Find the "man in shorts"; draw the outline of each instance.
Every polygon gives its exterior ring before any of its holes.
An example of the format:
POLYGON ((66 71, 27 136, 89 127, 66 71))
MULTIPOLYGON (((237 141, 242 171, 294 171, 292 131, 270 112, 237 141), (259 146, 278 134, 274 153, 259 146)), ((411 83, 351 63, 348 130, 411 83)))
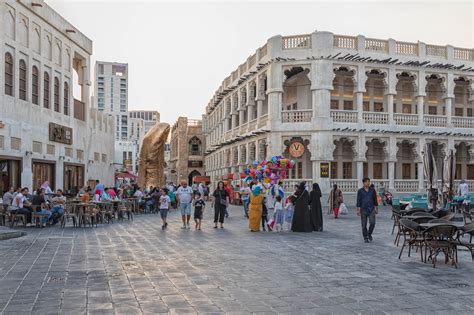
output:
POLYGON ((191 207, 193 196, 193 192, 192 188, 188 186, 187 181, 183 180, 180 187, 176 190, 176 197, 179 208, 181 212, 183 225, 182 229, 190 229, 190 223, 189 225, 191 214, 191 207))

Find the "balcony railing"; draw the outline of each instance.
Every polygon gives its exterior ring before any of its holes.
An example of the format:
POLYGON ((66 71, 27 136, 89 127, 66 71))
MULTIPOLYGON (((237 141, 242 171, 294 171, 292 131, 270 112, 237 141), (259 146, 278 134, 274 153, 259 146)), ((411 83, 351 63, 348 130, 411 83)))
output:
POLYGON ((374 184, 374 186, 376 189, 377 190, 380 188, 382 183, 387 190, 389 187, 389 179, 372 179, 371 182, 371 184, 374 184))
POLYGON ((425 125, 429 127, 446 127, 447 125, 447 118, 446 116, 430 115, 424 115, 423 118, 425 125))
POLYGON ((387 124, 389 119, 389 114, 384 112, 363 112, 363 121, 364 119, 365 123, 372 124, 387 124))
POLYGON ((312 109, 307 109, 309 110, 296 110, 282 111, 282 122, 285 123, 293 123, 306 122, 310 122, 312 117, 312 109))
POLYGON ((251 120, 248 125, 249 132, 250 131, 255 130, 257 126, 257 123, 258 119, 253 119, 255 120, 251 120))
POLYGON ((307 48, 311 48, 311 36, 309 33, 308 35, 304 35, 288 36, 282 37, 282 41, 283 49, 307 48))
POLYGON ((454 127, 461 128, 474 128, 474 117, 461 117, 456 116, 452 117, 452 123, 454 127))
POLYGON ((346 123, 357 123, 358 121, 358 115, 357 111, 336 110, 331 110, 331 117, 333 120, 333 122, 346 123))
POLYGON ((348 36, 340 35, 334 35, 334 37, 333 44, 335 48, 349 49, 353 49, 353 50, 357 49, 357 37, 348 36))
POLYGON ((418 192, 419 190, 419 183, 418 179, 408 179, 410 180, 402 179, 395 179, 394 182, 394 187, 397 192, 418 192))
POLYGON ((284 179, 286 180, 282 180, 282 186, 285 193, 289 193, 290 194, 294 192, 295 186, 300 184, 301 182, 305 181, 310 189, 311 189, 312 185, 312 179, 284 179))
POLYGON ((388 51, 388 41, 386 40, 384 40, 367 38, 365 40, 365 49, 367 50, 385 53, 389 52, 388 51))
POLYGON ((418 55, 418 45, 417 43, 401 42, 396 42, 395 48, 395 52, 398 54, 407 55, 418 55))
POLYGON ((454 59, 465 60, 474 60, 474 50, 459 48, 454 48, 454 59))
POLYGON ((268 119, 268 114, 265 114, 259 117, 258 127, 260 128, 266 126, 268 119))
POLYGON ((331 185, 332 187, 335 183, 337 185, 339 189, 343 192, 349 192, 353 193, 357 192, 358 186, 358 180, 356 179, 331 179, 331 185))
POLYGON ((411 126, 417 126, 418 124, 418 115, 416 114, 408 114, 394 113, 394 120, 396 124, 396 125, 411 126))
POLYGON ((437 57, 446 58, 446 47, 444 46, 430 45, 426 45, 426 55, 429 56, 433 56, 437 57))
POLYGON ((74 99, 74 118, 80 120, 85 121, 85 103, 76 99, 74 99))

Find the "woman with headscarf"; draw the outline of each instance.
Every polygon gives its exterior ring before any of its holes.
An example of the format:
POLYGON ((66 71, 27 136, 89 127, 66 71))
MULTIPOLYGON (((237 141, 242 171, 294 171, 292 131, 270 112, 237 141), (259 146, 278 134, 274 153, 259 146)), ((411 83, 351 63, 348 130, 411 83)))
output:
POLYGON ((257 185, 254 185, 250 198, 249 213, 249 228, 252 232, 256 232, 260 231, 260 222, 262 217, 263 203, 264 198, 263 194, 261 190, 261 186, 257 185))
POLYGON ((44 198, 47 202, 50 198, 50 197, 53 193, 53 192, 49 184, 49 181, 44 181, 40 188, 44 190, 45 198, 44 198))
POLYGON ((311 226, 313 231, 323 231, 323 223, 322 210, 321 201, 320 199, 322 195, 319 185, 315 183, 314 182, 312 191, 310 193, 309 203, 310 205, 310 218, 311 226))
POLYGON ((309 196, 308 192, 305 187, 306 183, 305 182, 301 182, 295 194, 296 199, 293 219, 292 226, 292 232, 312 232, 310 217, 309 206, 309 196))
POLYGON ((328 197, 329 208, 328 209, 328 214, 334 213, 334 218, 337 219, 338 217, 339 212, 339 208, 343 201, 342 191, 338 188, 336 184, 334 184, 332 189, 328 197))

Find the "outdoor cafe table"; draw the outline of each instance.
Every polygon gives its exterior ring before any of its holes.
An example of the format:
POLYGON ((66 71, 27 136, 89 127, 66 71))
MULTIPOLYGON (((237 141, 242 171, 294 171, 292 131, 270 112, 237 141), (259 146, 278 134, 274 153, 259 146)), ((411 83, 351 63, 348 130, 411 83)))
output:
POLYGON ((435 226, 446 225, 450 225, 454 226, 459 230, 463 230, 465 225, 465 223, 464 222, 454 221, 448 221, 450 222, 442 223, 421 223, 420 226, 423 229, 427 229, 435 226))
POLYGON ((87 223, 83 222, 83 214, 88 210, 85 210, 89 207, 93 207, 95 205, 92 203, 84 203, 80 202, 78 203, 74 203, 72 206, 73 211, 76 216, 78 219, 78 226, 84 225, 85 228, 86 224, 87 223))

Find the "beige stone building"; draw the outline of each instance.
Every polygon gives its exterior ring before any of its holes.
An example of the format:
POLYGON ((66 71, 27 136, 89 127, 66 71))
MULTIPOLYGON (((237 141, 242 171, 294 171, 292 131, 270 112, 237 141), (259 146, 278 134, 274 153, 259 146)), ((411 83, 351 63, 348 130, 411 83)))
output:
POLYGON ((170 152, 170 158, 169 163, 170 171, 169 180, 177 184, 182 180, 187 180, 190 184, 193 177, 204 175, 204 137, 201 120, 188 119, 187 117, 179 117, 177 121, 172 127, 171 131, 170 152))

